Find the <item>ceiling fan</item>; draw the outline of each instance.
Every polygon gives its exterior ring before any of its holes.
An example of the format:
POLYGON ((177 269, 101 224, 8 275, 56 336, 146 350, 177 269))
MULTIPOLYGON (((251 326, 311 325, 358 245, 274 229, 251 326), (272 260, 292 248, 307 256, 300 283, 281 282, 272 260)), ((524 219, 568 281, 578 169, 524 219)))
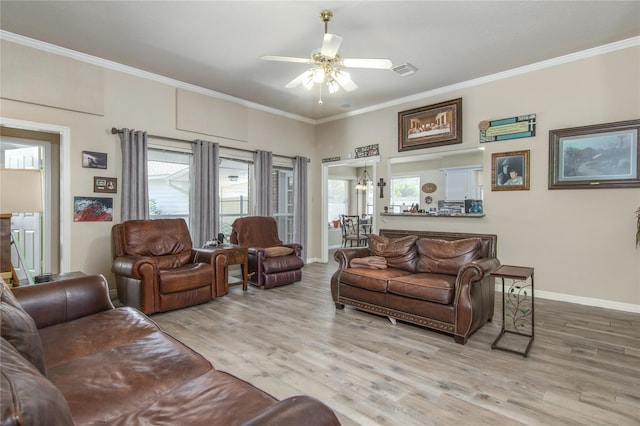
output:
MULTIPOLYGON (((343 38, 327 32, 328 22, 333 18, 333 12, 329 10, 323 10, 319 15, 325 26, 325 32, 321 48, 311 52, 310 58, 304 58, 277 56, 263 56, 262 59, 268 60, 301 63, 312 65, 312 67, 295 78, 287 84, 285 88, 294 88, 301 84, 309 90, 316 83, 320 84, 325 83, 330 94, 337 92, 341 87, 347 91, 352 91, 359 88, 344 68, 348 68, 391 69, 393 64, 390 59, 357 59, 341 58, 338 51, 343 38)), ((323 103, 320 97, 319 103, 323 103)))

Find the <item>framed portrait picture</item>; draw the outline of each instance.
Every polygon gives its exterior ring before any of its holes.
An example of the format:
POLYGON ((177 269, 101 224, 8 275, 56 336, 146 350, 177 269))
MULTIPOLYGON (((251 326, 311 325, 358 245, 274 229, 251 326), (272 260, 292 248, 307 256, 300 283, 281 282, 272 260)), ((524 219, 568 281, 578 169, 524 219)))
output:
POLYGON ((492 164, 491 173, 492 191, 530 190, 530 150, 524 150, 522 151, 516 151, 492 154, 492 164))
POLYGON ((398 115, 398 151, 404 151, 446 145, 462 143, 462 97, 453 100, 401 112, 398 115))
POLYGON ((640 120, 627 121, 553 130, 549 131, 549 189, 576 189, 640 187, 640 176, 638 170, 638 164, 640 160, 640 152, 638 148, 638 138, 640 130, 640 120))
POLYGON ((107 169, 107 154, 103 153, 87 151, 82 151, 82 165, 84 168, 88 168, 107 169))
POLYGON ((96 176, 94 179, 94 192, 99 193, 117 193, 117 178, 105 177, 100 177, 96 176))

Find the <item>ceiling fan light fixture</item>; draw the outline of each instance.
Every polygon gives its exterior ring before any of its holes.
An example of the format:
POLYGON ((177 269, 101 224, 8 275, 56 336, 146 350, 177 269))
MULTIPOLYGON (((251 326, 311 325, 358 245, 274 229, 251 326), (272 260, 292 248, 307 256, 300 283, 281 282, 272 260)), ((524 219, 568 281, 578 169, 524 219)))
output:
POLYGON ((313 72, 313 82, 318 83, 320 83, 324 81, 325 77, 325 73, 324 69, 320 68, 316 68, 313 72))
POLYGON ((327 82, 328 89, 330 94, 332 94, 337 92, 341 89, 337 81, 332 78, 330 78, 327 82))

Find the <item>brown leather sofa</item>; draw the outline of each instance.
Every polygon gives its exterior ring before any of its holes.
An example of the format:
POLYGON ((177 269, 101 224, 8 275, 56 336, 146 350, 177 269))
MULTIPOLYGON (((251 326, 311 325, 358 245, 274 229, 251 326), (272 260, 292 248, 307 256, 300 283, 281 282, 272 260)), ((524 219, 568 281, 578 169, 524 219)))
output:
POLYGON ((0 425, 149 425, 154 424, 177 425, 340 425, 332 410, 318 400, 305 396, 296 396, 280 401, 248 383, 227 373, 217 370, 203 357, 161 330, 156 324, 138 310, 128 307, 114 308, 108 296, 107 281, 101 276, 87 276, 61 281, 9 289, 2 281, 0 292, 2 320, 0 394, 0 425))
POLYGON ((496 256, 497 236, 490 234, 476 234, 382 229, 378 235, 369 235, 369 247, 337 249, 334 256, 338 264, 338 269, 333 275, 331 281, 332 296, 337 309, 343 309, 346 304, 368 312, 388 316, 393 323, 397 319, 452 334, 457 343, 465 344, 469 336, 491 319, 494 313, 495 293, 494 279, 489 274, 501 264, 496 256), (381 269, 366 266, 379 264, 381 256, 387 268, 381 269), (354 258, 364 258, 352 264, 354 258), (372 259, 368 263, 365 258, 372 259))
POLYGON ((158 219, 156 220, 131 220, 112 226, 112 254, 113 258, 112 271, 115 275, 118 298, 122 304, 136 308, 147 314, 172 310, 206 302, 224 294, 224 281, 216 283, 216 268, 221 269, 221 265, 216 265, 213 250, 194 248, 186 223, 183 219, 158 219))
POLYGON ((250 283, 265 289, 293 283, 301 280, 304 262, 301 256, 302 245, 296 243, 284 244, 278 237, 277 223, 273 217, 263 216, 248 216, 234 220, 230 237, 230 242, 248 248, 248 267, 250 275, 250 283))

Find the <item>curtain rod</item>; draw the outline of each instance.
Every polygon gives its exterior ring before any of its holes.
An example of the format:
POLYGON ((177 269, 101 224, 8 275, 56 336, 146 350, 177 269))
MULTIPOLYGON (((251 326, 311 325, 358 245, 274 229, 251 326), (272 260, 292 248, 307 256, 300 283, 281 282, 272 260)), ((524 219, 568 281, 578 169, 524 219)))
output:
MULTIPOLYGON (((190 140, 176 138, 149 134, 146 135, 150 138, 183 143, 194 144, 194 141, 190 140)), ((239 151, 251 153, 256 153, 256 151, 247 149, 226 146, 220 145, 220 149, 221 148, 239 151)), ((120 134, 123 132, 122 129, 117 129, 116 127, 112 127, 111 134, 120 134)), ((285 155, 275 154, 271 154, 274 156, 283 158, 294 159, 295 157, 285 155)), ((310 162, 310 158, 306 161, 310 162)))

